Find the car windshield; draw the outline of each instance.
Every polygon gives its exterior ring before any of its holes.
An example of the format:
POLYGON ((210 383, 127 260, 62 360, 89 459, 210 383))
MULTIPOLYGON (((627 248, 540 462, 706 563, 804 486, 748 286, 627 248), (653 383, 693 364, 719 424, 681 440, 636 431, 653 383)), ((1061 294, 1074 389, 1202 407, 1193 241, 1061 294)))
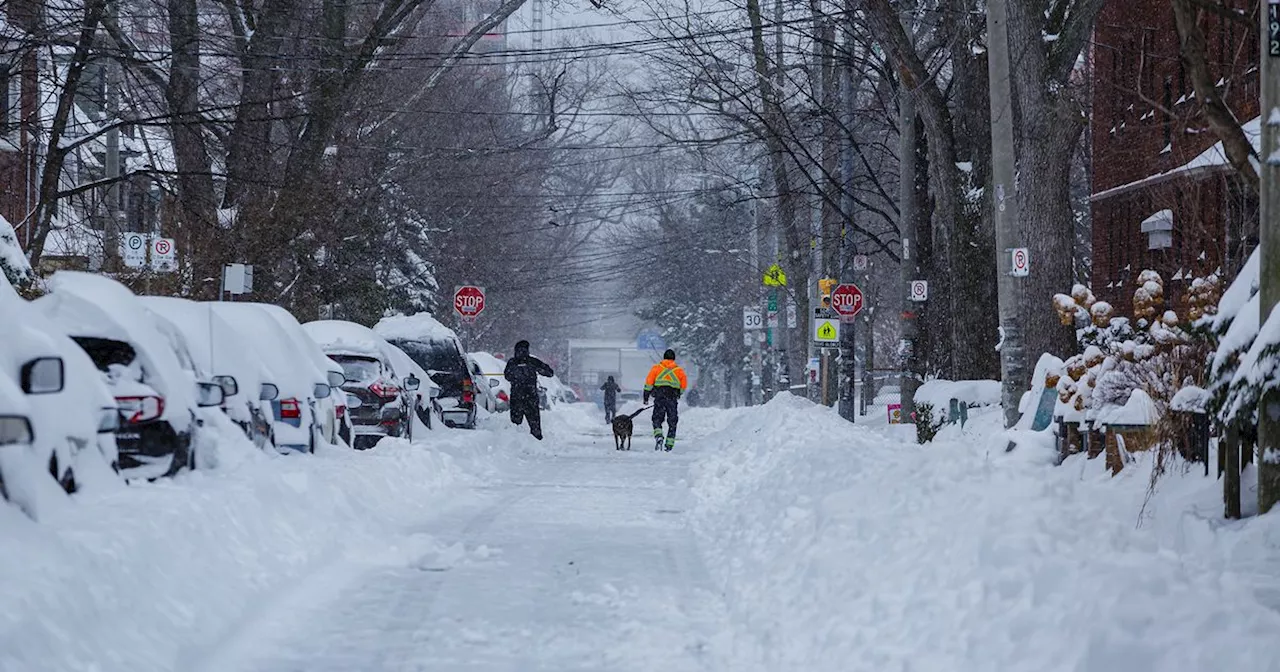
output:
POLYGON ((134 348, 128 343, 109 339, 90 337, 74 337, 73 339, 89 356, 97 367, 106 373, 111 365, 122 365, 127 366, 133 362, 137 354, 134 348))
POLYGON ((444 371, 466 373, 466 368, 457 349, 451 341, 422 341, 396 340, 391 342, 401 349, 420 366, 427 371, 444 371))
POLYGON ((340 364, 347 380, 363 383, 376 381, 381 375, 381 365, 379 361, 374 359, 341 356, 332 358, 340 364))

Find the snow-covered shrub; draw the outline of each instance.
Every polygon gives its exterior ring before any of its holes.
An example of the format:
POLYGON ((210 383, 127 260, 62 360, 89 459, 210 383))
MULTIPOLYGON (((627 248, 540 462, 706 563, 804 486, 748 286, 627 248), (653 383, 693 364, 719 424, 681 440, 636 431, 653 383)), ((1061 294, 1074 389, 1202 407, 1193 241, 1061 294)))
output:
POLYGON ((915 405, 915 411, 912 418, 916 427, 918 443, 922 444, 932 441, 946 420, 942 414, 936 414, 934 407, 930 402, 915 405))
POLYGON ((35 275, 25 255, 19 245, 17 237, 12 226, 4 217, 0 215, 0 271, 14 287, 21 291, 34 283, 35 275))
MULTIPOLYGON (((1202 319, 1201 324, 1209 334, 1214 346, 1208 374, 1209 409, 1222 424, 1235 423, 1247 437, 1256 430, 1259 409, 1263 394, 1280 388, 1280 311, 1272 310, 1265 322, 1261 322, 1260 271, 1260 250, 1255 250, 1238 276, 1222 297, 1216 314, 1202 319)), ((1263 455, 1263 459, 1274 459, 1263 455)))
POLYGON ((1133 299, 1132 317, 1120 316, 1111 304, 1096 299, 1087 287, 1076 285, 1070 294, 1057 294, 1052 301, 1064 325, 1076 325, 1082 352, 1068 359, 1056 379, 1060 400, 1087 417, 1096 416, 1102 409, 1124 407, 1138 389, 1150 396, 1157 409, 1157 418, 1164 418, 1170 402, 1183 386, 1202 384, 1205 345, 1193 335, 1192 322, 1216 314, 1220 280, 1217 275, 1193 280, 1177 311, 1166 307, 1164 282, 1157 272, 1145 269, 1139 276, 1133 299))

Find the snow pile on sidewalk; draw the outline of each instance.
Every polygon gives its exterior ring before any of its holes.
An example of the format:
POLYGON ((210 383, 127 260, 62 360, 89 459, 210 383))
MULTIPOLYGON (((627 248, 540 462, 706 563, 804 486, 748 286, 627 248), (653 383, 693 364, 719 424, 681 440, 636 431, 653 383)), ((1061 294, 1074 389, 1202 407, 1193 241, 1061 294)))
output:
POLYGON ((1150 472, 1149 455, 1111 479, 1100 461, 1079 456, 1053 468, 1051 452, 1030 442, 1008 454, 1000 432, 922 447, 895 442, 871 430, 843 423, 830 411, 784 395, 761 409, 736 411, 736 422, 702 440, 704 456, 692 469, 698 505, 690 517, 702 539, 708 565, 743 629, 753 634, 773 670, 912 671, 1016 670, 1063 671, 1273 669, 1280 664, 1280 573, 1280 519, 1273 515, 1240 522, 1221 521, 1220 484, 1198 472, 1166 475, 1153 499, 1143 508, 1150 472))
POLYGON ((323 450, 315 456, 272 457, 262 453, 238 454, 219 471, 194 471, 175 478, 79 495, 55 516, 36 524, 12 506, 0 509, 0 670, 128 670, 132 672, 195 670, 215 650, 238 638, 261 612, 278 609, 288 593, 310 590, 298 585, 318 574, 355 574, 361 566, 413 562, 415 548, 430 540, 414 539, 405 529, 446 505, 451 485, 470 480, 448 455, 423 445, 388 439, 370 452, 323 450))

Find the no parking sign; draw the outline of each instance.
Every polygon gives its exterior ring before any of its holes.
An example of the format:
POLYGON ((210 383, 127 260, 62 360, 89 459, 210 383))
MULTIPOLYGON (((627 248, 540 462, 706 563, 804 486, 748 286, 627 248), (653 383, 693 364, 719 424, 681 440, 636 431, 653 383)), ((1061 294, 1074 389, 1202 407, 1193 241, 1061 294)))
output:
POLYGON ((1029 252, 1028 248, 1014 248, 1012 251, 1012 268, 1011 275, 1018 277, 1025 277, 1029 276, 1029 252))

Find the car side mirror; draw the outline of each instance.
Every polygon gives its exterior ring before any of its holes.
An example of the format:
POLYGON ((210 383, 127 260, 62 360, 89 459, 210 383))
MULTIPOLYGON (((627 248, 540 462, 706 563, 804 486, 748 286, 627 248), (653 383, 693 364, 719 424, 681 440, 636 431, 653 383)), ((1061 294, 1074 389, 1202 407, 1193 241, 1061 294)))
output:
POLYGON ((495 388, 499 386, 500 385, 500 381, 496 379, 489 379, 489 387, 491 388, 495 388))
POLYGON ((0 446, 14 444, 31 444, 34 438, 31 423, 27 417, 19 415, 0 415, 0 446))
POLYGON ((279 390, 278 386, 272 383, 262 383, 260 389, 259 400, 264 401, 269 401, 277 399, 279 396, 279 390))
POLYGON ((213 382, 221 386, 225 397, 229 397, 238 394, 238 383, 235 377, 230 375, 219 375, 212 378, 213 382))
POLYGON ((404 389, 411 391, 414 391, 419 389, 421 381, 414 375, 410 374, 407 378, 404 379, 403 384, 404 389))
POLYGON ((220 406, 223 402, 225 398, 222 386, 216 383, 208 382, 201 382, 197 384, 198 388, 198 404, 201 408, 220 406))
POLYGON ((346 406, 350 409, 360 408, 363 404, 362 400, 357 396, 352 394, 348 394, 346 398, 346 406))
POLYGON ((336 371, 327 371, 327 382, 330 387, 340 387, 348 381, 348 380, 344 374, 336 371))
POLYGON ((60 392, 64 389, 65 381, 65 372, 63 358, 56 357, 43 357, 30 360, 23 365, 20 372, 20 381, 22 390, 27 394, 47 394, 60 392))
POLYGON ((324 399, 330 396, 333 388, 329 385, 325 383, 318 383, 314 385, 313 396, 317 399, 324 399))

